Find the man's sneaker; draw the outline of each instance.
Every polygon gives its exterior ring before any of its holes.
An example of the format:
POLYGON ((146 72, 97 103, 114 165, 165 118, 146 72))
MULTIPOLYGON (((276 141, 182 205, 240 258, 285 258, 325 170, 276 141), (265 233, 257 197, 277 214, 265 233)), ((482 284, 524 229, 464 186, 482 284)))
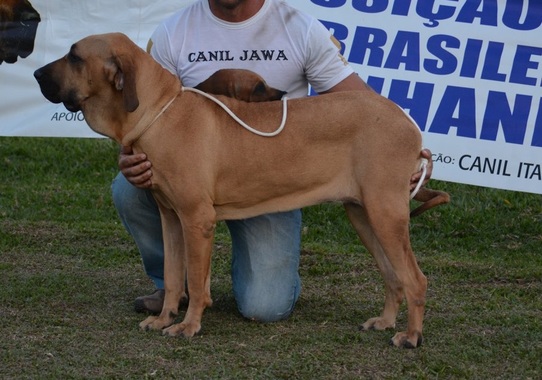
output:
POLYGON ((149 313, 155 315, 160 314, 162 310, 163 305, 165 296, 165 289, 156 289, 152 294, 144 296, 137 297, 135 300, 134 307, 135 311, 139 313, 149 313))

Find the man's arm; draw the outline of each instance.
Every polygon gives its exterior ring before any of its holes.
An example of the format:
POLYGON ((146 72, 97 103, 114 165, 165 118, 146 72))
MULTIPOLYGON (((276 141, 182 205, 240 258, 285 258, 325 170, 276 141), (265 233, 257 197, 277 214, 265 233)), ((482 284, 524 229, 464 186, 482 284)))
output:
POLYGON ((359 76, 357 73, 352 73, 347 77, 336 85, 331 88, 327 91, 321 92, 322 94, 343 91, 354 91, 352 90, 361 91, 373 91, 359 76))

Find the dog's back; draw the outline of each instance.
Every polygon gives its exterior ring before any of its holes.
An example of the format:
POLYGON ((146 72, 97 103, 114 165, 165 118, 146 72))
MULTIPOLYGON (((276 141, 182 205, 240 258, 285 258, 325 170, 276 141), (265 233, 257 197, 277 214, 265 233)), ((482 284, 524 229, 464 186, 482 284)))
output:
MULTIPOLYGON (((205 156, 202 165, 194 174, 194 166, 178 166, 187 168, 177 174, 180 178, 198 176, 202 173, 213 173, 212 177, 206 177, 214 191, 213 198, 220 219, 237 219, 275 211, 282 211, 328 201, 342 201, 362 203, 364 184, 372 184, 371 188, 381 187, 407 197, 410 177, 419 168, 419 153, 421 149, 421 134, 400 109, 384 98, 355 92, 344 92, 303 99, 288 100, 288 114, 285 129, 276 137, 261 137, 247 131, 211 101, 190 94, 190 102, 197 98, 198 105, 193 107, 195 113, 192 117, 202 120, 197 131, 190 131, 192 144, 181 148, 187 157, 205 156), (383 112, 370 112, 377 107, 383 108, 383 112), (194 133, 207 136, 199 140, 194 133), (236 191, 242 185, 243 192, 236 191)), ((277 128, 281 120, 282 102, 256 103, 249 104, 221 97, 237 116, 254 128, 268 132, 277 128)), ((162 146, 172 143, 163 138, 162 146)))

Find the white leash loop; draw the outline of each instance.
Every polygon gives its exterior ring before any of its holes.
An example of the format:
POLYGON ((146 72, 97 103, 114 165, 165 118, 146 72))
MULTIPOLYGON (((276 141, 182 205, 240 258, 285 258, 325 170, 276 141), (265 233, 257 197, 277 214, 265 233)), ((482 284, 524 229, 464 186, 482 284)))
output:
POLYGON ((428 160, 425 158, 421 158, 420 170, 422 170, 422 174, 414 190, 411 192, 410 199, 413 199, 420 189, 421 188, 427 174, 427 170, 428 160))
POLYGON ((132 145, 141 138, 141 137, 157 120, 169 107, 174 101, 177 98, 178 94, 176 94, 172 99, 168 101, 168 102, 152 120, 132 141, 129 145, 132 145))
POLYGON ((195 88, 187 87, 182 87, 182 91, 189 91, 197 93, 209 99, 214 102, 227 112, 234 120, 244 128, 253 133, 260 136, 265 137, 273 137, 281 133, 285 126, 286 121, 287 117, 287 97, 283 97, 282 101, 283 103, 283 114, 281 123, 279 127, 275 131, 271 132, 265 132, 259 131, 251 127, 243 121, 236 115, 222 102, 211 95, 195 88))

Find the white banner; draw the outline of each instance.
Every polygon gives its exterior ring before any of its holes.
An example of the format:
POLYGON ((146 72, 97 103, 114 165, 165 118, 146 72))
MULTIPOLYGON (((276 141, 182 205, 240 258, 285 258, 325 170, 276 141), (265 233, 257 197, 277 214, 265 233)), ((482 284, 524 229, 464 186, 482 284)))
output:
MULTIPOLYGON (((360 75, 376 90, 406 109, 419 124, 424 134, 424 144, 433 151, 435 166, 433 178, 497 188, 542 193, 542 1, 536 0, 287 0, 294 6, 316 16, 341 42, 343 55, 360 75)), ((81 114, 70 113, 61 105, 53 105, 44 99, 32 75, 34 70, 66 53, 73 42, 89 34, 117 31, 124 32, 143 48, 157 23, 191 0, 119 0, 115 1, 29 0, 34 10, 28 9, 21 19, 8 22, 4 10, 0 6, 0 136, 50 136, 97 137, 86 125, 81 114), (22 52, 13 63, 13 47, 5 42, 5 36, 17 29, 23 39, 29 39, 36 21, 35 14, 39 15, 33 50, 21 43, 22 52)), ((0 0, 1 4, 30 3, 25 0, 0 0)))
POLYGON ((32 73, 38 68, 66 54, 72 44, 87 35, 112 32, 123 32, 141 47, 145 49, 150 36, 158 24, 167 16, 192 1, 188 0, 119 0, 115 1, 97 0, 80 1, 68 0, 0 0, 0 135, 5 136, 90 137, 100 137, 88 127, 81 112, 71 113, 61 104, 52 104, 43 97, 32 73), (6 43, 8 37, 27 40, 19 44, 18 49, 22 56, 16 56, 17 48, 9 49, 13 44, 6 43), (33 38, 32 29, 36 22, 36 18, 40 18, 35 35, 33 50, 29 53, 29 39, 33 38), (12 4, 14 9, 11 15, 14 20, 7 20, 4 8, 12 4))

